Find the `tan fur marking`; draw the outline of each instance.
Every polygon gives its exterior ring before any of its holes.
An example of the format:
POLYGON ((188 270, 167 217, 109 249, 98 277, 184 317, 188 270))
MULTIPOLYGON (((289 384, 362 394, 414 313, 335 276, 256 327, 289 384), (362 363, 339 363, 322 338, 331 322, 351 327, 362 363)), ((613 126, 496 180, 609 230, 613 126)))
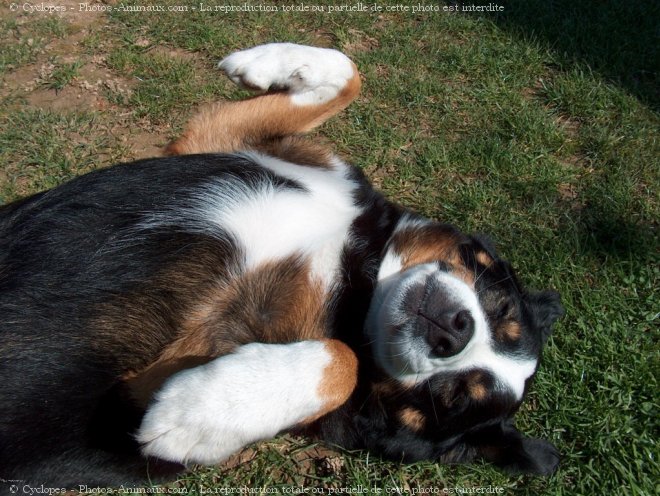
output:
POLYGON ((477 262, 487 267, 491 265, 494 261, 493 260, 487 253, 483 251, 480 251, 476 253, 476 258, 477 262))
POLYGON ((340 341, 333 339, 323 339, 326 349, 332 356, 331 361, 326 367, 323 373, 323 378, 318 390, 318 394, 324 401, 323 408, 313 416, 304 420, 301 424, 307 424, 314 421, 337 408, 347 401, 357 384, 357 373, 358 363, 357 358, 353 352, 347 345, 340 341))
POLYGON ((382 397, 386 397, 391 396, 397 394, 400 390, 400 384, 396 379, 392 379, 379 382, 375 383, 371 386, 371 390, 374 395, 382 397))
POLYGON ((458 240, 457 235, 442 228, 434 228, 434 226, 422 226, 424 227, 407 229, 395 235, 393 242, 395 250, 401 255, 403 270, 416 265, 437 261, 441 261, 450 265, 450 272, 470 286, 474 286, 474 273, 465 266, 458 251, 458 240))
POLYGON ((229 353, 238 346, 252 342, 285 343, 301 340, 322 338, 325 333, 323 328, 325 315, 324 295, 321 284, 310 279, 308 263, 296 257, 282 261, 267 263, 256 269, 226 281, 219 281, 201 296, 196 304, 191 306, 180 325, 179 337, 164 348, 157 360, 142 370, 125 376, 134 397, 144 407, 153 394, 169 376, 181 370, 207 362, 213 358, 229 353))
POLYGON ((508 320, 496 328, 497 336, 499 340, 508 340, 513 341, 517 340, 521 337, 522 331, 520 324, 514 320, 508 320))
POLYGON ((258 151, 291 163, 302 165, 307 165, 315 167, 330 168, 332 162, 333 154, 329 148, 320 144, 311 141, 299 136, 288 136, 281 139, 277 139, 266 142, 253 147, 258 151))
POLYGON ((395 234, 393 241, 393 245, 395 249, 401 256, 404 270, 416 265, 436 261, 442 261, 457 267, 462 265, 457 248, 457 240, 453 233, 449 233, 441 229, 434 229, 432 226, 426 227, 407 229, 395 234))
POLYGON ((231 152, 258 148, 260 144, 272 139, 309 132, 349 105, 359 94, 361 83, 357 68, 353 63, 353 76, 334 99, 319 105, 296 105, 292 103, 290 94, 285 92, 273 92, 236 102, 220 102, 203 107, 189 122, 181 137, 170 144, 164 152, 168 155, 179 155, 201 153, 231 152))
POLYGON ((400 422, 412 430, 418 432, 422 430, 425 426, 426 422, 426 418, 423 413, 418 410, 411 407, 406 407, 398 413, 398 417, 400 422))
POLYGON ((487 397, 488 391, 486 387, 482 381, 484 376, 480 373, 476 373, 469 379, 468 386, 468 393, 471 398, 477 401, 481 401, 487 397))
POLYGON ((471 397, 475 400, 480 401, 484 399, 487 395, 487 390, 484 385, 479 383, 475 383, 470 385, 469 389, 469 393, 471 397))
POLYGON ((454 276, 460 279, 464 282, 470 287, 474 287, 475 280, 474 273, 466 268, 465 266, 460 266, 459 268, 451 271, 454 276))

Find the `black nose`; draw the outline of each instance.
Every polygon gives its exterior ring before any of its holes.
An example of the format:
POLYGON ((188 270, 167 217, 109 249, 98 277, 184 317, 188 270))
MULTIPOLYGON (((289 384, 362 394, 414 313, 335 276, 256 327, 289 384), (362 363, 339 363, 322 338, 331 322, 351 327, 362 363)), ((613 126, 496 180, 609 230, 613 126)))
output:
POLYGON ((418 323, 419 327, 431 349, 431 355, 434 357, 449 357, 455 355, 464 349, 470 340, 474 333, 474 320, 471 314, 468 310, 445 309, 441 311, 432 311, 431 305, 418 311, 418 323))

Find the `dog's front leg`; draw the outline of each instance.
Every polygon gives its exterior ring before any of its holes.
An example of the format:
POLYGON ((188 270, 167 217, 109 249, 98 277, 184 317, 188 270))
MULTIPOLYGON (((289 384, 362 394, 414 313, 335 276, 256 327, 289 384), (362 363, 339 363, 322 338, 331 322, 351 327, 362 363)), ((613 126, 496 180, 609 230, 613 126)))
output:
POLYGON ((280 432, 314 420, 338 407, 346 401, 355 387, 357 378, 357 360, 350 348, 337 340, 326 339, 304 341, 287 344, 269 344, 255 343, 242 346, 233 353, 216 359, 204 365, 178 373, 165 383, 148 409, 137 435, 145 455, 185 464, 193 463, 210 464, 218 463, 251 442, 271 438, 280 432))

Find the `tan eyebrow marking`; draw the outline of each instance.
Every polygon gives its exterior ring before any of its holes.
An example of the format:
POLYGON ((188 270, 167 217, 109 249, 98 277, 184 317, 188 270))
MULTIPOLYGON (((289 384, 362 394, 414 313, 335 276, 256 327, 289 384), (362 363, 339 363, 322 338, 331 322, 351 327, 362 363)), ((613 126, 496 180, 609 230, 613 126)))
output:
POLYGON ((476 258, 477 262, 487 267, 491 265, 494 261, 487 253, 483 251, 480 251, 476 253, 476 258))
POLYGON ((513 320, 508 320, 503 323, 497 327, 496 331, 496 335, 499 340, 508 340, 513 341, 517 340, 521 337, 522 333, 522 327, 517 321, 513 320))
POLYGON ((459 234, 434 226, 420 226, 407 228, 395 234, 392 242, 395 252, 401 256, 402 262, 402 270, 421 264, 439 261, 443 262, 451 266, 451 273, 469 285, 474 286, 474 273, 466 267, 459 253, 460 239, 459 234))

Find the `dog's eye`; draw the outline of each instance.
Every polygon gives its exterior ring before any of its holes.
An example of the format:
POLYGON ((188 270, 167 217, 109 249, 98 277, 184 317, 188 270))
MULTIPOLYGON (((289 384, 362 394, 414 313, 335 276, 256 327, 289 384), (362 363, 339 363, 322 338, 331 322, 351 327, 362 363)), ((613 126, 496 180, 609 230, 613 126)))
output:
POLYGON ((497 311, 496 315, 496 319, 499 320, 504 319, 509 316, 511 312, 513 307, 511 303, 507 301, 504 301, 500 306, 497 311))

